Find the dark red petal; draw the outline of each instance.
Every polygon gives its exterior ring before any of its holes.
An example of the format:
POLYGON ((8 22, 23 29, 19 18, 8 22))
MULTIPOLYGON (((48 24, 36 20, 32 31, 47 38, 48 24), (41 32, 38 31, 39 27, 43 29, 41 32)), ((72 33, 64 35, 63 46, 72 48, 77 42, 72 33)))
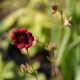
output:
POLYGON ((31 33, 27 31, 26 33, 29 39, 33 41, 34 41, 34 38, 31 33))
POLYGON ((14 40, 14 34, 12 34, 11 37, 12 40, 14 40))
POLYGON ((16 40, 13 40, 13 44, 16 46, 18 46, 18 42, 17 44, 16 40))
POLYGON ((32 36, 31 35, 30 40, 34 41, 34 37, 32 36))
POLYGON ((25 44, 25 47, 28 48, 31 46, 29 44, 25 44))
POLYGON ((16 30, 16 32, 20 32, 20 28, 16 28, 15 32, 16 30))
POLYGON ((15 34, 17 32, 14 30, 13 29, 12 34, 15 34))
POLYGON ((25 34, 26 32, 27 36, 32 36, 31 32, 26 31, 25 34))
POLYGON ((29 43, 29 46, 32 46, 32 43, 29 43))
POLYGON ((32 40, 29 40, 29 41, 28 45, 31 46, 32 46, 32 40))
POLYGON ((32 43, 32 40, 29 39, 29 43, 32 43))
POLYGON ((20 49, 24 48, 24 42, 23 42, 19 44, 18 45, 19 50, 20 49))
POLYGON ((26 32, 28 30, 25 28, 21 28, 20 31, 22 32, 26 32))

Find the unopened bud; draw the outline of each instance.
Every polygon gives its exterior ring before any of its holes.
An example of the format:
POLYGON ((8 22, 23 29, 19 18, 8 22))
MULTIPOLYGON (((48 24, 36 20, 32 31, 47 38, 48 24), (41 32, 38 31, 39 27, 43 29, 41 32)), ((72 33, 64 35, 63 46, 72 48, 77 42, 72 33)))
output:
POLYGON ((27 72, 27 66, 26 66, 23 64, 21 64, 20 67, 22 72, 27 72))
POLYGON ((57 11, 58 9, 58 5, 57 4, 53 4, 52 6, 51 4, 51 7, 53 11, 57 11))
POLYGON ((56 44, 52 42, 50 42, 50 45, 49 43, 48 47, 49 52, 51 49, 56 49, 56 44))
POLYGON ((52 6, 51 4, 51 7, 53 11, 49 12, 51 14, 55 14, 56 13, 58 9, 58 5, 57 4, 53 4, 52 6))
POLYGON ((52 42, 50 44, 51 48, 56 49, 56 44, 52 42))

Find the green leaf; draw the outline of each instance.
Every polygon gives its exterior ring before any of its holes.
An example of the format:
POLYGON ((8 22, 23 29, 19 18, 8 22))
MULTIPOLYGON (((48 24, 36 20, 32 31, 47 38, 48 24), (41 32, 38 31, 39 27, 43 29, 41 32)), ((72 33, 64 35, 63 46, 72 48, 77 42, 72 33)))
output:
POLYGON ((47 56, 46 57, 50 62, 54 62, 55 61, 51 58, 47 56))
POLYGON ((80 80, 80 65, 79 68, 77 70, 76 76, 75 80, 80 80))
POLYGON ((72 42, 68 47, 68 50, 71 50, 72 49, 79 44, 80 44, 80 36, 72 42))
MULTIPOLYGON (((70 37, 71 32, 70 28, 67 28, 64 35, 60 49, 59 53, 58 58, 63 56, 63 54, 65 50, 67 44, 70 37)), ((60 61, 60 60, 59 59, 59 61, 60 61)))

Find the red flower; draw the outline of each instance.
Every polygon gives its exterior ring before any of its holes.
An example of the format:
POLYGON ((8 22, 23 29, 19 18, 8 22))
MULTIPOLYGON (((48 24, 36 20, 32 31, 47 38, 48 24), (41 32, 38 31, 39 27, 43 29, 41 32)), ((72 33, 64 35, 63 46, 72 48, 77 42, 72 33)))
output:
POLYGON ((11 39, 13 40, 13 44, 19 48, 20 49, 25 47, 26 48, 30 48, 28 47, 32 46, 32 42, 34 41, 34 38, 31 33, 26 30, 26 28, 16 28, 16 30, 12 31, 11 39))

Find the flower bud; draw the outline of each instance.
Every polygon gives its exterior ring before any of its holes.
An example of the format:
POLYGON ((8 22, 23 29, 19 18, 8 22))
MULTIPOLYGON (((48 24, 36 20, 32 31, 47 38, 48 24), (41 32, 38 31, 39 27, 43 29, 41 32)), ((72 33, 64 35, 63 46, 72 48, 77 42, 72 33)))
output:
POLYGON ((52 49, 56 49, 56 44, 52 42, 50 42, 48 46, 48 50, 50 51, 52 49))
POLYGON ((51 7, 53 11, 57 11, 58 9, 58 5, 57 4, 53 4, 52 6, 51 4, 51 7))
POLYGON ((20 67, 22 72, 27 72, 27 66, 26 66, 23 64, 21 64, 20 67))
POLYGON ((51 7, 53 11, 49 12, 51 14, 55 14, 56 13, 58 9, 58 5, 57 4, 53 4, 52 6, 51 4, 51 7))
POLYGON ((50 44, 51 48, 56 49, 56 44, 52 42, 50 44))

